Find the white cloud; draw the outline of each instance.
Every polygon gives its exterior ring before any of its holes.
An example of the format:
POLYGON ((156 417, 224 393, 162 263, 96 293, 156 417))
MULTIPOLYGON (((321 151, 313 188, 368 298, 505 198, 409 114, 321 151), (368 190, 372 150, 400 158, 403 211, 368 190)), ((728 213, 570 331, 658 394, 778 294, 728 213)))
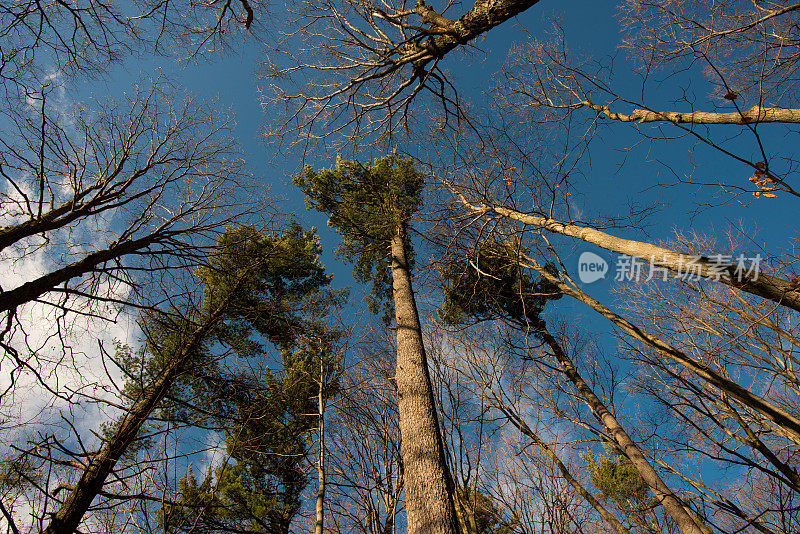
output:
MULTIPOLYGON (((95 401, 117 399, 115 384, 121 385, 121 374, 110 361, 104 361, 100 346, 113 354, 113 340, 135 346, 138 336, 135 320, 117 304, 91 303, 85 298, 72 296, 69 301, 69 311, 37 302, 30 302, 18 308, 9 330, 3 334, 3 342, 13 350, 0 352, 0 430, 3 436, 0 455, 12 454, 12 444, 27 449, 29 440, 52 434, 68 443, 75 443, 75 432, 65 422, 66 418, 88 448, 98 443, 94 435, 101 423, 113 416, 115 410, 95 401)), ((0 252, 1 290, 8 291, 45 275, 74 260, 78 255, 101 246, 112 234, 114 214, 110 212, 107 216, 83 221, 68 227, 20 240, 0 252)), ((15 188, 7 181, 0 186, 3 211, 0 215, 0 225, 7 226, 26 221, 25 197, 36 198, 36 181, 20 172, 15 188)), ((130 288, 101 279, 91 290, 121 300, 126 297, 130 288)), ((54 106, 62 117, 68 117, 68 104, 62 85, 56 85, 47 98, 48 107, 54 106)), ((47 181, 58 202, 72 193, 68 180, 50 174, 47 181)), ((14 515, 25 518, 24 504, 20 501, 14 515)), ((43 295, 44 300, 58 302, 57 295, 43 295)), ((49 81, 60 83, 60 75, 52 74, 49 81)), ((6 317, 0 317, 4 328, 7 324, 6 317)))

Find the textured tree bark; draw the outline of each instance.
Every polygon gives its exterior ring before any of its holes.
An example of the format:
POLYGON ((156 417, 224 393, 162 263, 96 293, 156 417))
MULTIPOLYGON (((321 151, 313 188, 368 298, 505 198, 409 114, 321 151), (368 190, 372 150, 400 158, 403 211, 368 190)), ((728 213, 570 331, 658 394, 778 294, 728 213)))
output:
POLYGON ((590 387, 579 374, 577 369, 556 340, 546 329, 542 328, 539 333, 544 341, 551 349, 562 367, 564 374, 574 385, 597 418, 611 435, 624 454, 629 459, 665 510, 684 534, 711 534, 710 529, 701 523, 684 505, 664 482, 649 462, 641 450, 590 387))
POLYGON ((540 0, 477 0, 472 8, 460 18, 454 21, 449 20, 436 12, 422 1, 418 0, 414 11, 426 22, 444 34, 407 47, 407 52, 395 61, 398 66, 407 63, 412 62, 418 65, 423 65, 436 58, 441 58, 455 48, 466 43, 535 5, 540 0))
POLYGON ((196 328, 175 360, 147 390, 143 398, 136 402, 126 415, 121 425, 109 441, 92 460, 86 468, 70 494, 62 504, 61 508, 54 514, 43 534, 71 534, 75 532, 94 499, 101 491, 108 476, 113 470, 117 462, 134 440, 143 425, 178 376, 184 372, 187 362, 204 338, 220 319, 232 298, 233 291, 201 325, 196 328))
POLYGON ((609 251, 642 259, 676 273, 687 272, 691 269, 692 273, 770 300, 800 312, 800 287, 793 282, 762 273, 755 276, 745 274, 740 277, 735 274, 733 266, 724 267, 715 263, 709 258, 686 255, 648 243, 620 238, 589 227, 581 226, 556 220, 523 213, 500 206, 473 205, 462 198, 463 203, 476 212, 493 213, 556 233, 594 244, 609 251))
POLYGON ((756 106, 741 112, 709 112, 699 111, 689 112, 659 111, 636 109, 629 114, 623 114, 612 111, 607 105, 600 105, 584 101, 579 105, 587 107, 610 119, 622 122, 637 122, 642 123, 663 122, 718 125, 743 125, 757 123, 800 123, 800 109, 782 108, 771 108, 756 106))
POLYGON ((396 324, 397 354, 396 382, 397 386, 402 459, 404 470, 408 534, 460 534, 454 503, 453 484, 446 463, 432 388, 421 331, 421 327, 412 287, 407 252, 407 237, 404 223, 400 222, 391 241, 393 290, 396 324))

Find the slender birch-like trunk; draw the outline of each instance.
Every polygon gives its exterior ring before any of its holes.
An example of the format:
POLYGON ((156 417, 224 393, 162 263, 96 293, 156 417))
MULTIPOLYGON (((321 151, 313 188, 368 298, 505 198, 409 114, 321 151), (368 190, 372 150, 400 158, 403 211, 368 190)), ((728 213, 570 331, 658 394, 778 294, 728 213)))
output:
POLYGON ((325 487, 325 437, 324 420, 325 410, 324 387, 324 359, 320 358, 320 362, 317 399, 318 401, 318 458, 317 465, 318 485, 316 497, 316 511, 315 534, 323 534, 324 526, 324 509, 325 487))
POLYGON ((665 483, 649 462, 642 451, 581 376, 571 360, 557 341, 547 329, 543 328, 538 333, 550 348, 559 362, 566 377, 573 383, 596 417, 603 425, 648 486, 665 511, 669 515, 684 534, 710 534, 710 529, 701 522, 697 516, 687 508, 665 483))
POLYGON ((794 310, 800 311, 800 288, 795 281, 787 280, 760 272, 737 272, 738 267, 730 263, 715 262, 713 258, 685 254, 649 243, 625 239, 588 227, 530 214, 520 212, 500 206, 476 205, 469 203, 464 197, 459 195, 462 203, 476 213, 492 213, 554 233, 579 239, 618 254, 623 254, 650 262, 655 266, 665 269, 677 274, 695 274, 722 284, 765 298, 794 310))

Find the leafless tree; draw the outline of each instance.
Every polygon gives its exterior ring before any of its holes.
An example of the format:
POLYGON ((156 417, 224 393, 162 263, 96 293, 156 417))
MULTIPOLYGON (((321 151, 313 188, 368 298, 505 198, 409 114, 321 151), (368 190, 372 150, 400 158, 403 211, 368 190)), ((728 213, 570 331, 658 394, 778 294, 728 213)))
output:
POLYGON ((548 364, 549 357, 537 351, 540 343, 523 344, 516 348, 508 344, 512 340, 494 326, 460 330, 450 341, 453 347, 449 364, 471 382, 474 390, 481 395, 502 429, 496 451, 502 455, 509 454, 516 457, 509 465, 501 465, 498 460, 491 461, 485 475, 495 484, 484 485, 485 490, 500 503, 504 513, 513 520, 512 532, 518 532, 578 531, 604 523, 611 532, 628 533, 633 528, 623 524, 624 518, 604 505, 592 492, 577 452, 585 451, 589 443, 607 433, 599 418, 592 421, 586 418, 586 400, 583 394, 567 386, 557 361, 548 364), (561 482, 543 486, 536 482, 543 472, 552 472, 561 482), (589 432, 581 437, 581 427, 589 432), (554 492, 544 493, 545 486, 554 492))
POLYGON ((404 508, 403 489, 404 483, 395 387, 392 378, 394 348, 388 338, 377 333, 358 359, 343 376, 342 393, 335 406, 336 411, 331 424, 328 489, 331 516, 328 523, 337 532, 360 532, 366 534, 393 534, 401 530, 397 520, 404 508))
MULTIPOLYGON (((748 484, 757 479, 761 489, 769 478, 777 502, 793 491, 795 434, 784 427, 794 416, 796 404, 791 368, 793 333, 783 326, 792 324, 795 311, 696 275, 697 282, 677 282, 679 291, 663 289, 668 286, 659 279, 646 284, 647 291, 633 289, 625 294, 630 305, 626 318, 597 301, 573 283, 563 263, 557 264, 566 271, 557 276, 524 253, 526 264, 569 296, 581 301, 616 325, 635 360, 644 362, 647 369, 638 381, 641 398, 652 397, 669 413, 670 424, 658 425, 658 415, 631 425, 648 439, 643 448, 661 453, 645 452, 631 440, 626 443, 614 439, 656 495, 660 492, 637 463, 634 457, 642 452, 652 467, 671 477, 676 477, 695 502, 708 509, 717 509, 712 526, 734 525, 738 528, 750 527, 762 532, 781 532, 778 523, 792 524, 791 507, 776 506, 774 510, 760 500, 761 511, 754 503, 740 501, 722 488, 705 483, 693 474, 692 462, 719 462, 719 466, 744 470, 748 484), (679 458, 681 453, 688 453, 691 460, 679 458), (640 452, 630 455, 633 446, 640 452)), ((625 431, 584 380, 560 342, 540 326, 531 325, 539 339, 548 346, 555 360, 552 368, 561 369, 609 435, 625 431)), ((545 451, 547 446, 519 413, 517 397, 505 399, 496 392, 494 406, 545 451)), ((481 376, 485 389, 501 383, 502 374, 495 376, 492 369, 511 367, 509 363, 492 366, 489 362, 473 365, 473 371, 481 376)), ((682 243, 667 245, 688 255, 704 257, 716 248, 708 243, 682 243)), ((567 419, 580 426, 587 420, 573 417, 567 419)), ((692 520, 696 511, 686 510, 692 520)), ((759 499, 767 493, 759 489, 759 499)), ((539 393, 547 399, 547 390, 539 393)), ((582 494, 591 503, 591 496, 582 494)))
MULTIPOLYGON (((797 49, 795 28, 799 5, 782 2, 675 2, 665 6, 654 2, 628 1, 620 7, 623 43, 642 78, 640 90, 622 89, 619 58, 609 59, 578 53, 580 43, 570 43, 558 23, 547 40, 534 39, 514 53, 499 77, 494 94, 498 107, 532 122, 554 124, 566 120, 573 124, 582 124, 588 131, 632 129, 648 147, 681 144, 692 153, 706 154, 709 149, 717 156, 737 163, 742 175, 711 177, 705 168, 683 176, 676 172, 675 182, 701 186, 713 193, 721 193, 722 200, 702 204, 708 206, 733 200, 746 203, 749 195, 764 199, 784 194, 798 196, 793 179, 797 166, 795 156, 781 147, 771 135, 777 128, 794 136, 800 116, 795 96, 797 49), (694 83, 706 90, 700 99, 688 87, 694 83)), ((674 168, 674 162, 664 162, 667 167, 674 168)))
POLYGON ((494 506, 484 472, 486 463, 496 455, 498 426, 496 418, 487 406, 483 397, 475 395, 474 389, 461 373, 448 366, 447 336, 432 330, 426 337, 426 344, 431 354, 431 374, 440 414, 440 422, 448 463, 455 487, 455 503, 462 534, 482 534, 486 528, 500 527, 504 522, 504 517, 494 506))
MULTIPOLYGON (((515 517, 515 525, 521 533, 567 533, 612 532, 605 524, 591 513, 591 509, 569 483, 565 481, 561 471, 540 448, 519 446, 523 440, 510 434, 497 450, 498 454, 490 459, 491 467, 488 473, 493 491, 492 496, 503 512, 515 517)), ((574 456, 565 467, 570 472, 580 472, 580 466, 574 456)), ((566 441, 563 437, 554 436, 555 443, 566 441)), ((568 456, 562 453, 561 457, 568 456)))
MULTIPOLYGON (((628 349, 631 359, 640 363, 636 388, 659 405, 672 428, 665 424, 656 436, 676 450, 685 451, 699 461, 712 463, 721 469, 739 469, 739 481, 722 487, 701 483, 697 477, 686 477, 707 500, 727 515, 726 523, 739 527, 748 520, 763 531, 788 532, 796 518, 790 496, 797 493, 797 443, 778 432, 771 431, 766 421, 749 407, 735 402, 726 394, 701 386, 693 376, 680 371, 647 349, 635 344, 628 349)), ((701 280, 687 280, 671 284, 630 284, 623 289, 630 303, 628 308, 639 324, 663 337, 669 336, 685 352, 691 352, 728 376, 750 383, 774 403, 791 413, 796 412, 797 392, 793 377, 796 346, 796 313, 752 297, 737 294, 701 280)), ((695 237, 677 244, 698 253, 716 247, 716 242, 695 237)))
POLYGON ((708 72, 717 90, 717 95, 732 102, 741 99, 756 106, 780 106, 782 111, 789 111, 797 105, 796 87, 798 62, 797 37, 794 27, 798 20, 800 4, 774 1, 755 4, 747 1, 705 2, 676 2, 668 5, 652 2, 633 0, 621 4, 621 22, 628 35, 624 43, 645 70, 664 70, 677 63, 687 64, 699 60, 719 74, 708 72))
POLYGON ((172 104, 164 95, 165 87, 155 86, 132 95, 128 102, 107 105, 95 114, 85 111, 69 117, 50 107, 42 95, 41 107, 29 109, 17 116, 16 131, 2 140, 2 173, 5 183, 1 199, 6 224, 0 229, 3 261, 15 276, 6 278, 0 298, 3 327, 0 337, 11 373, 26 372, 54 393, 59 394, 58 377, 48 377, 53 370, 36 360, 47 342, 25 334, 44 325, 33 325, 20 317, 20 311, 37 307, 54 320, 50 331, 66 341, 69 323, 75 315, 114 320, 123 305, 154 306, 171 296, 156 289, 170 287, 169 274, 198 264, 226 226, 257 212, 268 205, 247 193, 243 163, 229 133, 230 123, 207 106, 188 100, 172 104))
POLYGON ((205 2, 193 0, 145 0, 127 3, 110 0, 80 0, 69 3, 54 1, 5 3, 0 9, 0 37, 5 42, 0 64, 0 80, 10 102, 26 94, 55 74, 70 77, 77 75, 103 75, 112 63, 120 61, 133 52, 155 53, 176 52, 179 57, 197 57, 241 42, 242 37, 264 27, 268 14, 267 3, 260 0, 228 0, 205 2))
POLYGON ((465 119, 460 96, 444 65, 446 56, 467 48, 477 37, 535 5, 539 0, 505 0, 494 2, 479 0, 468 10, 459 12, 461 5, 450 1, 429 6, 424 0, 402 1, 323 0, 308 2, 294 9, 295 21, 285 33, 286 40, 274 54, 275 59, 264 63, 263 77, 276 80, 264 94, 264 104, 282 111, 283 120, 266 128, 270 136, 298 135, 292 138, 309 146, 319 139, 330 139, 338 145, 356 143, 363 138, 389 143, 405 130, 413 128, 416 121, 411 109, 424 109, 426 100, 442 110, 442 120, 456 123, 465 119))
MULTIPOLYGON (((700 249, 682 244, 659 244, 647 238, 626 239, 636 225, 570 214, 568 197, 579 192, 578 181, 560 165, 532 165, 523 155, 536 153, 525 136, 513 140, 500 133, 496 137, 516 151, 527 166, 515 169, 511 158, 499 161, 497 170, 464 165, 442 182, 466 210, 451 227, 472 225, 484 239, 502 227, 518 236, 532 250, 525 262, 567 295, 589 306, 619 329, 623 339, 661 361, 662 381, 642 378, 643 387, 666 407, 674 404, 691 429, 692 442, 691 448, 679 436, 659 435, 669 450, 690 451, 694 459, 706 454, 727 459, 727 465, 748 465, 748 480, 771 478, 775 489, 794 471, 788 459, 796 442, 794 392, 780 363, 791 353, 792 335, 779 326, 774 334, 758 333, 763 324, 783 324, 771 315, 793 317, 797 310, 796 258, 762 251, 764 277, 747 275, 730 258, 736 257, 730 247, 700 249), (576 273, 560 260, 574 241, 593 244, 619 254, 644 260, 645 268, 662 272, 665 279, 690 270, 700 279, 692 297, 679 304, 670 299, 671 316, 652 317, 649 306, 640 315, 602 303, 572 280, 576 273), (682 332, 671 326, 691 301, 705 313, 686 316, 682 332), (759 341, 744 344, 747 356, 736 357, 741 340, 752 332, 759 341), (703 352, 694 345, 702 340, 696 321, 708 322, 707 314, 720 318, 702 329, 703 352), (555 263, 560 274, 548 275, 545 263, 555 263), (762 469, 770 470, 773 475, 754 474, 762 469), (743 458, 732 460, 729 454, 741 454, 743 458)), ((758 68, 756 61, 791 61, 792 46, 780 52, 766 40, 776 38, 790 42, 795 7, 790 5, 737 3, 722 5, 677 3, 664 6, 626 3, 625 15, 640 21, 649 13, 635 44, 645 50, 648 72, 660 69, 668 73, 690 68, 693 61, 705 61, 708 76, 727 89, 720 97, 732 110, 673 112, 621 96, 609 71, 590 62, 576 63, 561 34, 552 43, 534 43, 515 58, 496 94, 509 119, 516 116, 550 131, 582 120, 588 137, 633 126, 647 141, 681 143, 673 137, 684 136, 708 145, 720 157, 731 157, 750 168, 752 186, 728 178, 721 185, 726 200, 745 192, 765 201, 782 194, 795 196, 791 183, 794 170, 789 153, 782 174, 765 154, 785 147, 766 148, 765 122, 775 123, 792 137, 795 110, 775 107, 789 103, 790 85, 758 68), (758 156, 744 158, 739 148, 727 148, 725 128, 740 130, 758 156), (761 84, 737 82, 736 69, 764 76, 761 84), (638 124, 664 122, 653 134, 638 124), (738 107, 756 92, 753 110, 738 107), (681 49, 672 55, 653 52, 657 47, 681 49), (708 41, 715 41, 715 51, 697 51, 708 41), (615 110, 613 105, 634 107, 634 111, 615 110), (744 56, 751 63, 735 63, 744 56), (763 19, 753 13, 763 8, 763 19)), ((779 520, 760 521, 767 506, 760 510, 735 502, 723 491, 684 481, 685 487, 701 488, 707 506, 719 509, 720 524, 773 532, 779 520)), ((656 456, 651 461, 695 482, 690 466, 656 456)), ((778 506, 777 516, 790 525, 789 509, 778 506)), ((646 302, 667 306, 663 291, 646 302)), ((597 154, 590 143, 586 154, 597 154)), ((570 134, 564 127, 562 139, 570 134)))

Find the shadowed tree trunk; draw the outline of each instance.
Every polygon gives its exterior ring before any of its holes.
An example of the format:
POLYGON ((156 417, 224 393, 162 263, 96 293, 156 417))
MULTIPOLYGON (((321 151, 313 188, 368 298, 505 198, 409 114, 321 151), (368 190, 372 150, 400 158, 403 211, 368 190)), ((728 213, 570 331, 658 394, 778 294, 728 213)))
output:
MULTIPOLYGON (((154 359, 157 367, 142 380, 142 389, 137 393, 122 393, 133 402, 98 452, 94 454, 58 511, 53 514, 43 534, 71 534, 76 531, 95 498, 100 494, 107 479, 147 422, 178 380, 209 363, 202 357, 209 349, 206 342, 213 337, 221 344, 240 344, 255 332, 276 344, 289 347, 293 341, 294 331, 310 325, 299 315, 307 296, 316 294, 330 282, 318 260, 320 250, 315 232, 305 232, 297 224, 284 234, 265 235, 252 226, 229 229, 220 239, 216 251, 209 257, 208 264, 193 271, 203 283, 204 293, 202 311, 184 315, 176 325, 174 318, 163 325, 155 318, 153 328, 155 335, 149 338, 145 349, 154 359), (233 334, 219 324, 231 320, 237 323, 237 331, 233 334), (256 315, 261 323, 251 322, 256 315)), ((316 308, 316 315, 324 314, 325 310, 316 308)))
POLYGON ((233 297, 232 292, 203 323, 194 330, 176 359, 146 391, 144 396, 130 409, 114 435, 95 457, 84 471, 59 510, 53 516, 43 534, 71 534, 75 532, 94 499, 98 495, 117 462, 134 440, 152 412, 165 396, 177 377, 185 371, 187 364, 206 336, 221 318, 233 297))

